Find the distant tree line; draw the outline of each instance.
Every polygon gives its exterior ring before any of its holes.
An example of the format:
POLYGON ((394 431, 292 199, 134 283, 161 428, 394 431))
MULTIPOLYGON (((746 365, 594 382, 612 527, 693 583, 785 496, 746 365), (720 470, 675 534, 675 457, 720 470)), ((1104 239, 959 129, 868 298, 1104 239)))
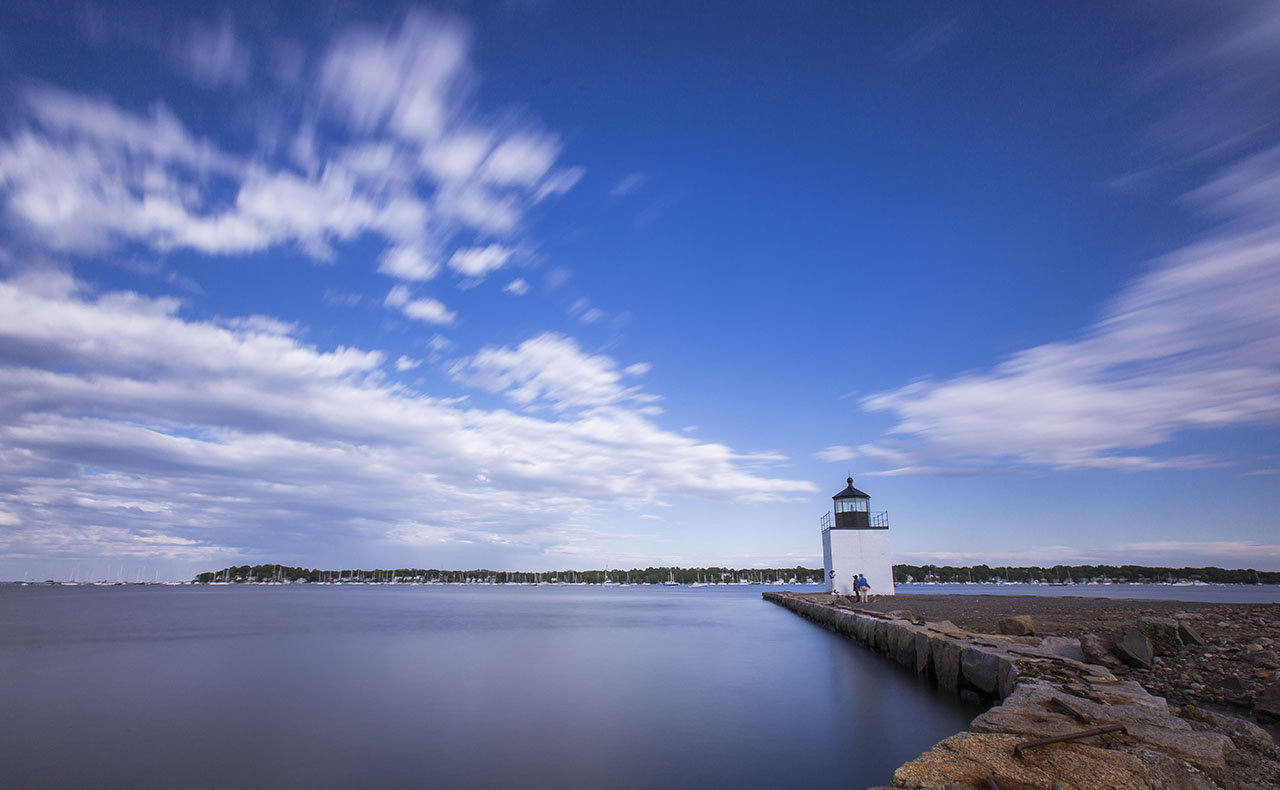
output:
MULTIPOLYGON (((659 584, 664 582, 721 584, 772 583, 822 584, 823 569, 793 568, 759 569, 738 569, 723 567, 685 568, 666 566, 624 570, 566 570, 543 572, 518 572, 483 569, 461 570, 407 568, 326 570, 270 564, 233 566, 196 575, 195 583, 262 583, 433 583, 454 584, 477 583, 499 584, 518 583, 602 584, 606 583, 659 584)), ((894 580, 899 583, 1003 583, 1086 583, 1090 582, 1141 583, 1199 582, 1219 584, 1280 584, 1280 572, 1211 567, 1187 568, 1130 565, 976 566, 901 565, 893 566, 894 580)))
POLYGON ((1116 565, 995 566, 979 565, 968 567, 925 565, 894 565, 894 580, 899 583, 922 582, 955 583, 971 582, 978 583, 1018 582, 1023 583, 1084 583, 1088 582, 1143 583, 1198 582, 1221 584, 1280 584, 1280 572, 1249 569, 1230 570, 1216 567, 1178 568, 1156 566, 1116 565))
POLYGON ((487 583, 492 584, 523 583, 603 584, 607 583, 660 584, 664 582, 722 584, 763 583, 822 583, 823 570, 799 567, 771 569, 736 569, 720 567, 684 568, 663 566, 624 570, 567 570, 544 572, 515 572, 484 569, 464 570, 423 569, 417 568, 324 570, 271 564, 234 566, 198 574, 193 581, 200 583, 295 583, 487 583))

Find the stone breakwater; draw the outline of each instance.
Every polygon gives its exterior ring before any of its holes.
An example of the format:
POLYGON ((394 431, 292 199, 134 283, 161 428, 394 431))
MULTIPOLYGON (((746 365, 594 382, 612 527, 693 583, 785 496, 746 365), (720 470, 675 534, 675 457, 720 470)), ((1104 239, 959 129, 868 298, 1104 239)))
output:
POLYGON ((962 696, 984 700, 994 705, 971 722, 969 731, 950 737, 894 772, 893 788, 960 788, 1012 790, 1048 790, 1055 785, 1064 790, 1228 790, 1280 787, 1280 751, 1266 732, 1254 724, 1194 707, 1174 708, 1135 681, 1119 679, 1106 667, 1078 660, 1079 644, 1075 639, 998 636, 967 631, 950 622, 920 622, 905 612, 854 611, 837 606, 828 597, 766 591, 762 597, 860 642, 962 696), (1102 735, 1026 748, 1017 756, 1014 747, 1025 742, 1109 726, 1124 727, 1102 735))
POLYGON ((912 593, 909 598, 887 596, 861 605, 839 598, 836 605, 885 612, 908 606, 917 618, 933 621, 949 620, 968 630, 981 633, 1053 635, 1078 639, 1082 653, 1073 657, 1106 666, 1119 678, 1138 681, 1145 689, 1175 705, 1191 705, 1221 709, 1241 717, 1276 724, 1280 733, 1280 604, 1234 604, 1164 600, 1113 599, 1065 596, 912 593), (1026 616, 1030 627, 1020 630, 1005 627, 1012 613, 1026 616))

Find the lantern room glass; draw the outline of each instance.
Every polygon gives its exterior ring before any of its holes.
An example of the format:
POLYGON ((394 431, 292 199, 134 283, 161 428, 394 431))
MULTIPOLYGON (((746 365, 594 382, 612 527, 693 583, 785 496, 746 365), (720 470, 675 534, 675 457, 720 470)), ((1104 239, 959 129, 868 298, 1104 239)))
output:
POLYGON ((846 498, 835 500, 835 513, 864 512, 868 512, 869 506, 869 499, 861 498, 846 498))

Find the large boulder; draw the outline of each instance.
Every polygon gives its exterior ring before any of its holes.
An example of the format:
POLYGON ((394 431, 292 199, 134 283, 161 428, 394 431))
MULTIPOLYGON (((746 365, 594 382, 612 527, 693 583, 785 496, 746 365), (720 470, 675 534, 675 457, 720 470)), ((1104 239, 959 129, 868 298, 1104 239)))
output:
POLYGON ((988 779, 993 777, 1000 787, 1047 788, 1057 781, 1070 790, 1086 788, 1107 788, 1111 790, 1151 790, 1147 768, 1137 756, 1116 750, 1085 743, 1073 743, 1028 750, 1020 757, 1013 756, 1013 746, 1025 739, 1019 735, 996 733, 974 733, 966 732, 945 739, 920 756, 898 768, 893 774, 893 786, 900 788, 985 787, 988 779))
MULTIPOLYGON (((1190 769, 1186 761, 1147 749, 1143 754, 1143 762, 1152 781, 1152 786, 1164 790, 1222 790, 1223 787, 1198 770, 1190 769)), ((1251 788, 1255 785, 1245 785, 1251 788)))
POLYGON ((1051 636, 1041 640, 1037 652, 1069 659, 1083 663, 1096 663, 1094 662, 1086 662, 1079 640, 1067 637, 1051 636))
POLYGON ((960 656, 964 647, 963 643, 940 635, 932 640, 932 653, 936 678, 939 686, 945 689, 954 690, 958 689, 960 674, 960 656))
POLYGON ((1186 761, 1220 784, 1225 784, 1229 778, 1230 772, 1226 760, 1236 748, 1229 736, 1222 733, 1209 731, 1191 732, 1171 729, 1166 727, 1146 724, 1127 724, 1126 729, 1129 736, 1148 746, 1154 751, 1186 761))
POLYGON ((1280 654, 1273 650, 1264 650, 1255 652, 1248 656, 1248 661, 1257 666, 1267 669, 1275 669, 1280 668, 1280 654))
POLYGON ((1115 635, 1113 653, 1130 666, 1146 668, 1151 668, 1155 654, 1152 643, 1145 633, 1136 626, 1127 625, 1119 627, 1115 635))
POLYGON ((871 634, 870 646, 881 652, 888 652, 890 648, 888 641, 888 622, 884 620, 876 620, 873 626, 871 634))
POLYGON ((1178 620, 1178 632, 1184 644, 1202 646, 1207 644, 1207 640, 1188 622, 1184 620, 1178 620))
POLYGON ((891 623, 888 636, 891 648, 890 653, 898 663, 908 667, 914 667, 916 662, 916 652, 915 639, 916 633, 913 626, 901 623, 891 623))
POLYGON ((1151 617, 1140 617, 1137 621, 1137 626, 1149 639, 1156 655, 1164 656, 1177 654, 1183 646, 1183 641, 1179 633, 1179 625, 1177 620, 1171 618, 1151 617))
POLYGON ((999 654, 985 648, 973 646, 965 648, 961 654, 961 672, 963 676, 972 686, 989 695, 995 695, 1000 686, 1000 667, 1002 660, 999 654))
POLYGON ((1255 712, 1269 716, 1280 718, 1280 682, 1275 682, 1258 694, 1255 700, 1254 707, 1255 712))
POLYGON ((1035 634, 1035 628, 1032 616, 1028 615, 1019 615, 1002 618, 998 621, 997 628, 999 634, 1015 636, 1030 636, 1035 634))
POLYGON ((959 627, 949 620, 925 623, 926 627, 941 633, 952 634, 964 634, 966 630, 959 627))
POLYGON ((1186 705, 1181 708, 1179 716, 1186 720, 1202 722, 1227 735, 1239 749, 1267 753, 1277 753, 1276 745, 1268 732, 1253 722, 1203 709, 1192 705, 1186 705))
POLYGON ((857 639, 865 644, 869 644, 871 639, 872 630, 876 621, 872 618, 866 615, 857 615, 855 625, 854 633, 857 639))
POLYGON ((1079 639, 1080 649, 1087 664, 1114 665, 1121 663, 1113 652, 1114 645, 1112 641, 1094 633, 1085 633, 1079 639))
POLYGON ((840 611, 835 614, 833 627, 835 631, 845 634, 853 634, 856 621, 856 616, 853 612, 845 611, 840 611))
POLYGON ((916 655, 915 666, 917 673, 924 675, 931 673, 934 669, 932 650, 932 637, 927 631, 917 630, 914 636, 914 642, 916 655))

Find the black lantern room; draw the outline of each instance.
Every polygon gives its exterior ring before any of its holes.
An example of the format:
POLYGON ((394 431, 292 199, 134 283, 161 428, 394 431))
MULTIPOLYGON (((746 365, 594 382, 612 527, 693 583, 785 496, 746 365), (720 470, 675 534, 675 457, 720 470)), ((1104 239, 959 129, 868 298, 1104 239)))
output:
POLYGON ((868 529, 872 528, 869 515, 869 495, 855 488, 850 477, 846 488, 832 497, 834 501, 835 529, 868 529))

